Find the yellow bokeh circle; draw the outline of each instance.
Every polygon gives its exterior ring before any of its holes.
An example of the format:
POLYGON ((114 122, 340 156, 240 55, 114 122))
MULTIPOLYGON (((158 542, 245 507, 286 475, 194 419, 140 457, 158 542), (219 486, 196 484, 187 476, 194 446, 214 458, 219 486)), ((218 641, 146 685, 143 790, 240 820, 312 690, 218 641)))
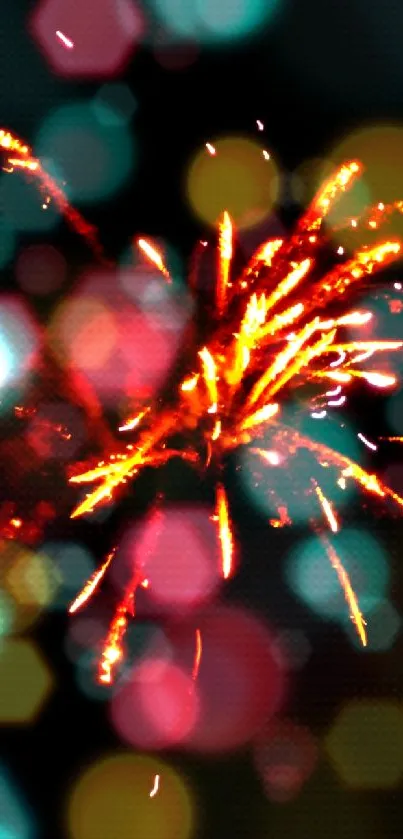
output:
MULTIPOLYGON (((354 225, 355 220, 362 216, 369 207, 391 203, 397 200, 403 200, 403 125, 366 125, 346 136, 334 146, 329 155, 334 167, 347 160, 356 159, 363 163, 364 170, 361 176, 332 209, 329 215, 330 228, 340 228, 341 221, 353 219, 353 226, 347 224, 344 230, 336 229, 333 233, 333 238, 351 251, 357 246, 357 240, 362 244, 364 233, 361 228, 358 240, 354 225)), ((372 229, 372 236, 384 239, 403 235, 403 217, 399 212, 388 216, 387 222, 381 229, 372 229)), ((327 175, 329 170, 329 162, 322 169, 322 176, 327 175)))
POLYGON ((210 147, 215 151, 211 155, 205 147, 199 151, 189 167, 186 178, 186 190, 189 202, 194 212, 204 223, 215 224, 225 209, 230 213, 238 229, 250 228, 263 221, 270 212, 277 198, 279 183, 277 169, 265 149, 256 142, 244 137, 225 137, 212 142, 210 147))
POLYGON ((194 816, 191 796, 182 778, 168 765, 154 757, 124 753, 106 757, 93 765, 83 773, 73 791, 68 811, 69 835, 74 839, 154 839, 189 839, 193 831, 194 816))

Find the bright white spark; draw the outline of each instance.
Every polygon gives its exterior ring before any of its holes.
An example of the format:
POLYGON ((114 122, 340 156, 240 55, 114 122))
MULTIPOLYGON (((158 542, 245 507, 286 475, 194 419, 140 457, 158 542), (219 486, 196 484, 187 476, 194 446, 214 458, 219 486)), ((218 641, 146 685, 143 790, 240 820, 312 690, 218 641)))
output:
POLYGON ((157 793, 159 789, 160 775, 156 773, 154 780, 154 784, 152 789, 149 794, 150 798, 154 797, 157 793))
POLYGON ((343 363, 346 357, 346 352, 342 350, 339 353, 339 358, 329 364, 330 367, 334 367, 338 366, 343 363))
POLYGON ((333 400, 329 400, 327 404, 332 407, 338 407, 344 404, 346 400, 346 396, 342 395, 339 399, 333 400))
POLYGON ((64 35, 61 31, 57 30, 56 35, 66 48, 71 49, 74 47, 74 42, 64 35))
POLYGON ((367 447, 375 451, 378 449, 377 445, 368 440, 360 431, 357 435, 357 436, 367 447))

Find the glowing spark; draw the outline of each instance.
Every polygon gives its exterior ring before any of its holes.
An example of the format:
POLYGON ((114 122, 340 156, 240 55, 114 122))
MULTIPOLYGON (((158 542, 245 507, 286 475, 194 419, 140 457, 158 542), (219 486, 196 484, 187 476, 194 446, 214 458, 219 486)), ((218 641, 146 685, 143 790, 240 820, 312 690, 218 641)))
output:
POLYGON ((144 238, 140 238, 137 242, 139 247, 144 253, 150 261, 151 263, 155 265, 169 283, 172 282, 168 269, 167 269, 160 253, 154 245, 144 238))
POLYGON ((74 44, 72 40, 71 40, 61 32, 62 31, 56 30, 56 35, 64 45, 66 48, 71 49, 74 47, 74 44))
POLYGON ((184 380, 181 386, 181 390, 189 392, 194 390, 197 384, 199 377, 200 376, 197 374, 185 380, 184 380))
POLYGON ((263 152, 262 153, 265 160, 270 160, 270 154, 267 150, 263 150, 263 152))
POLYGON ((137 427, 146 414, 149 412, 150 408, 146 408, 133 418, 129 420, 123 425, 119 427, 119 431, 127 431, 132 430, 137 427))
POLYGON ((221 549, 221 568, 224 579, 229 579, 233 568, 233 539, 231 531, 228 507, 228 502, 225 490, 222 484, 218 484, 216 488, 216 518, 218 523, 219 533, 219 538, 221 549))
POLYGON ((217 413, 217 404, 218 398, 216 376, 216 364, 214 359, 207 347, 204 347, 199 353, 199 357, 201 358, 203 365, 203 371, 204 379, 211 401, 208 411, 210 413, 217 413))
POLYGON ((375 451, 378 449, 377 445, 368 440, 360 431, 357 435, 357 436, 367 447, 375 451))
POLYGON ((256 122, 258 130, 261 131, 265 130, 264 129, 264 125, 262 121, 258 120, 256 122))
POLYGON ((216 286, 216 303, 218 312, 221 316, 225 310, 228 287, 229 276, 232 254, 232 224, 231 219, 228 213, 224 212, 222 219, 219 224, 219 249, 218 280, 216 286))
POLYGON ((337 532, 339 528, 338 522, 329 500, 325 496, 320 486, 315 482, 315 491, 319 500, 332 532, 337 532))
POLYGON ((100 568, 94 572, 94 574, 88 579, 83 588, 69 607, 69 613, 72 614, 78 611, 83 605, 87 603, 90 598, 99 585, 111 563, 116 553, 116 547, 110 553, 100 568))
POLYGON ((269 450, 253 449, 252 451, 256 452, 262 459, 270 465, 274 466, 278 466, 281 462, 281 457, 278 452, 269 450))
POLYGON ((363 646, 367 646, 367 639, 365 627, 365 622, 359 608, 358 603, 351 584, 349 577, 340 560, 334 548, 324 535, 320 533, 320 538, 325 548, 328 558, 336 572, 345 595, 346 599, 351 611, 351 617, 356 627, 363 646))
POLYGON ((196 629, 195 637, 196 641, 195 655, 192 673, 192 677, 193 681, 196 681, 199 672, 201 660, 202 652, 202 640, 201 633, 200 629, 196 629))
MULTIPOLYGON (((289 237, 262 243, 238 278, 232 275, 233 228, 228 214, 223 214, 219 228, 218 266, 215 293, 209 314, 208 337, 194 342, 194 355, 186 365, 187 375, 179 379, 175 397, 164 402, 160 396, 147 409, 147 420, 143 425, 144 410, 120 428, 137 432, 134 442, 123 454, 119 451, 71 478, 71 483, 96 485, 72 513, 73 518, 83 515, 112 498, 116 490, 150 466, 157 467, 178 456, 204 470, 210 465, 220 477, 216 491, 216 511, 223 577, 229 577, 233 567, 234 544, 224 483, 226 454, 267 436, 270 448, 255 449, 270 470, 274 493, 279 464, 291 473, 294 459, 301 449, 312 462, 312 472, 331 469, 335 481, 344 490, 347 480, 355 482, 361 490, 378 499, 390 498, 403 509, 403 499, 377 477, 344 455, 300 432, 305 415, 318 419, 327 416, 322 401, 335 396, 328 404, 339 407, 347 398, 341 393, 359 379, 378 389, 395 385, 395 377, 377 370, 363 371, 357 365, 376 352, 400 350, 402 341, 344 341, 339 332, 348 326, 359 328, 370 320, 372 313, 350 310, 351 298, 367 279, 401 257, 401 242, 389 239, 359 249, 346 260, 336 258, 334 267, 322 276, 319 271, 326 240, 323 228, 330 210, 361 173, 362 165, 353 159, 340 166, 324 183, 289 237), (291 398, 296 406, 295 428, 288 426, 282 406, 291 398), (180 451, 170 445, 179 434, 186 441, 180 451), (345 300, 345 311, 334 316, 345 300)), ((49 194, 98 255, 102 254, 93 229, 71 208, 58 187, 48 177, 27 146, 5 130, 0 133, 0 143, 8 166, 19 168, 38 182, 46 204, 49 194)), ((114 667, 123 657, 123 641, 128 621, 134 615, 136 589, 145 583, 146 575, 137 571, 128 586, 112 620, 102 652, 99 673, 100 682, 110 683, 114 667)), ((366 643, 364 622, 347 574, 331 544, 321 536, 327 555, 336 571, 362 643, 366 643)), ((403 201, 371 209, 364 217, 365 226, 379 226, 392 211, 403 214, 403 201)), ((332 505, 315 478, 314 491, 330 529, 335 532, 340 525, 332 505)), ((102 565, 72 605, 75 611, 94 592, 109 565, 102 565)), ((145 254, 168 280, 169 275, 160 253, 145 238, 137 242, 145 254)), ((275 499, 280 518, 270 520, 275 528, 289 523, 290 517, 284 501, 275 499)), ((297 470, 293 482, 303 479, 312 484, 313 478, 297 470)), ((200 661, 201 641, 197 635, 195 663, 200 661)), ((362 217, 346 222, 357 228, 363 224, 362 217)), ((217 150, 207 142, 206 151, 214 156, 217 150)), ((366 445, 370 442, 360 433, 359 437, 366 445)), ((338 247, 338 258, 345 253, 338 247)))
POLYGON ((152 798, 156 795, 159 789, 160 781, 160 775, 156 773, 154 780, 153 786, 149 794, 149 797, 152 798))
POLYGON ((272 403, 264 406, 260 409, 245 419, 240 426, 241 430, 245 430, 264 423, 271 418, 277 413, 279 409, 279 405, 276 403, 272 403))

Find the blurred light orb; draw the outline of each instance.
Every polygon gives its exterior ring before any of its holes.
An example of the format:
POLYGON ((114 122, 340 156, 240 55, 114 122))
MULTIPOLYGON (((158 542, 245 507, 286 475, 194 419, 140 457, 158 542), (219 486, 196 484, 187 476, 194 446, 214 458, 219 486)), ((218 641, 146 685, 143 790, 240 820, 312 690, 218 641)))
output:
POLYGON ((269 724, 258 737, 254 746, 254 761, 267 796, 270 800, 283 803, 293 799, 297 796, 314 771, 318 758, 318 748, 313 736, 308 728, 285 719, 269 724))
POLYGON ((67 266, 66 261, 61 252, 51 245, 29 245, 20 252, 16 263, 15 272, 17 281, 23 291, 28 294, 38 296, 44 296, 57 292, 65 281, 67 273, 67 266))
POLYGON ((117 348, 118 332, 114 314, 99 299, 81 294, 76 294, 62 302, 56 311, 51 328, 51 336, 54 347, 63 358, 83 372, 90 374, 101 369, 106 365, 117 348))
POLYGON ((44 402, 40 406, 35 415, 29 424, 25 435, 27 442, 41 460, 52 460, 67 461, 74 457, 78 452, 86 437, 85 425, 82 415, 76 406, 62 402, 44 402))
POLYGON ((205 224, 214 225, 226 209, 239 230, 255 226, 268 216, 278 196, 279 181, 277 171, 272 160, 265 160, 262 147, 255 141, 247 138, 230 136, 212 141, 216 153, 212 158, 203 146, 191 163, 186 176, 186 186, 187 194, 192 210, 205 224))
POLYGON ((37 831, 30 812, 23 799, 17 786, 11 778, 4 764, 0 764, 0 839, 36 839, 37 835, 37 831))
POLYGON ((278 8, 279 0, 239 0, 235 3, 231 0, 221 0, 220 4, 211 0, 196 0, 192 3, 188 3, 184 0, 153 0, 153 5, 163 24, 179 38, 194 39, 199 42, 206 43, 246 38, 256 31, 260 27, 271 22, 278 8))
POLYGON ((49 113, 41 125, 35 146, 39 157, 51 160, 61 172, 69 199, 77 202, 94 203, 108 198, 123 186, 128 177, 132 172, 135 160, 132 136, 124 121, 117 121, 107 124, 99 118, 99 114, 90 104, 79 102, 61 105, 49 113))
POLYGON ((21 378, 24 373, 28 372, 35 359, 35 354, 39 347, 39 335, 37 327, 27 306, 16 296, 7 295, 2 297, 0 304, 0 385, 11 383, 21 378))
MULTIPOLYGON (((358 240, 349 222, 351 218, 361 215, 368 206, 400 200, 403 193, 403 125, 371 124, 360 128, 344 137, 330 150, 329 155, 334 165, 338 165, 342 160, 357 159, 362 162, 364 169, 363 175, 348 195, 344 196, 329 214, 329 225, 330 229, 344 218, 347 220, 347 231, 333 231, 332 236, 344 244, 352 246, 358 240)), ((388 219, 388 239, 402 234, 403 222, 401 213, 393 213, 388 219)))
POLYGON ((188 738, 196 722, 199 708, 197 686, 193 681, 191 675, 174 663, 170 663, 165 659, 149 656, 133 669, 132 676, 128 675, 123 682, 122 687, 118 688, 111 702, 111 717, 115 730, 124 742, 141 749, 154 750, 176 747, 188 738))
MULTIPOLYGON (((28 182, 19 173, 7 174, 1 173, 0 178, 0 206, 6 208, 7 216, 7 225, 14 233, 43 233, 50 230, 56 226, 60 219, 60 213, 55 202, 45 203, 36 186, 32 181, 28 182)), ((5 253, 12 257, 12 245, 9 233, 4 233, 5 253)))
POLYGON ((2 637, 8 635, 13 630, 15 609, 11 596, 4 590, 0 589, 0 644, 2 637))
POLYGON ((53 577, 50 586, 46 576, 51 570, 46 564, 46 559, 43 567, 38 568, 37 561, 30 566, 30 560, 36 556, 30 550, 14 541, 7 541, 0 546, 0 582, 2 593, 5 599, 5 616, 6 626, 11 609, 13 632, 23 632, 34 624, 38 619, 48 603, 43 595, 54 593, 57 582, 53 577), (39 572, 37 577, 35 574, 35 567, 39 572), (38 595, 38 588, 43 593, 38 595))
POLYGON ((85 770, 72 792, 68 813, 69 835, 75 839, 139 839, 189 839, 192 835, 195 816, 193 798, 191 792, 180 775, 164 761, 150 756, 119 753, 101 759, 85 770), (156 793, 152 794, 158 775, 159 784, 156 793))
POLYGON ((196 683, 199 703, 199 711, 195 723, 184 744, 189 751, 209 754, 223 753, 240 748, 252 740, 263 724, 279 711, 283 700, 285 681, 285 672, 274 637, 263 623, 251 613, 238 606, 216 607, 199 619, 198 624, 202 645, 201 661, 196 683))
POLYGON ((175 290, 164 291, 164 281, 160 277, 156 288, 155 272, 148 276, 146 270, 120 269, 91 271, 83 275, 76 292, 63 301, 55 313, 49 327, 49 339, 62 364, 69 364, 88 379, 100 399, 114 403, 134 394, 139 401, 151 398, 164 381, 173 364, 189 314, 189 306, 175 290), (151 284, 147 289, 147 278, 151 284))
MULTIPOLYGON (((292 549, 287 559, 285 570, 287 581, 294 594, 304 602, 307 606, 324 619, 334 620, 346 624, 349 620, 349 610, 337 575, 330 563, 323 545, 317 537, 310 537, 292 549)), ((370 614, 382 601, 387 593, 390 576, 390 571, 386 555, 382 547, 375 538, 365 531, 345 528, 331 541, 349 576, 353 589, 357 594, 360 607, 364 614, 370 614)))
POLYGON ((349 787, 355 789, 389 789, 397 787, 403 776, 403 710, 397 703, 387 700, 365 700, 352 700, 346 704, 333 724, 326 741, 327 752, 341 780, 349 787))
POLYGON ((136 567, 142 569, 150 584, 148 596, 153 602, 169 611, 187 611, 195 608, 210 598, 216 591, 220 581, 219 572, 219 558, 216 532, 208 508, 188 505, 166 506, 153 514, 127 532, 124 537, 121 549, 126 567, 132 569, 136 567))
POLYGON ((60 578, 57 570, 47 556, 41 553, 37 554, 24 547, 19 547, 13 542, 14 551, 10 550, 10 555, 14 552, 14 560, 9 566, 6 572, 6 586, 16 602, 24 606, 37 606, 42 609, 51 605, 56 595, 60 582, 60 578))
POLYGON ((133 0, 85 0, 84 4, 79 0, 70 0, 67 4, 62 0, 41 0, 36 7, 30 21, 32 35, 53 70, 60 75, 81 79, 107 78, 116 76, 124 70, 143 34, 144 28, 144 19, 140 10, 133 0))
POLYGON ((48 698, 53 688, 53 678, 48 666, 37 647, 30 641, 22 638, 6 638, 0 646, 0 680, 2 687, 0 693, 0 723, 5 724, 32 724, 39 714, 45 702, 48 698))
POLYGON ((77 543, 67 542, 47 542, 42 545, 41 552, 51 563, 59 582, 57 595, 53 602, 52 606, 64 608, 70 604, 94 571, 95 567, 94 559, 87 548, 77 543))

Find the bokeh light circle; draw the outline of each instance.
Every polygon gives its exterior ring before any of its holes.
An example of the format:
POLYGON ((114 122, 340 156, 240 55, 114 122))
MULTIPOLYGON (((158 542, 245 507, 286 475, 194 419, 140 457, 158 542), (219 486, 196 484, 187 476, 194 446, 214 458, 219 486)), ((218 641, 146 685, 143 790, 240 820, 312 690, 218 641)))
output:
POLYGON ((212 42, 246 38, 264 24, 270 23, 273 19, 279 5, 279 0, 239 0, 235 2, 231 0, 222 0, 218 3, 213 0, 195 0, 191 3, 186 0, 151 0, 157 14, 166 28, 179 38, 194 39, 199 42, 208 44, 212 42))
MULTIPOLYGON (((315 537, 311 537, 292 548, 285 565, 286 578, 291 590, 311 609, 323 618, 338 621, 344 624, 349 620, 350 614, 338 576, 331 564, 321 541, 315 537)), ((350 578, 351 584, 358 596, 360 607, 365 614, 370 614, 383 600, 388 590, 390 571, 386 555, 380 543, 366 531, 344 528, 334 540, 334 548, 350 578)))
MULTIPOLYGON (((364 165, 364 171, 360 178, 335 206, 330 211, 328 219, 330 229, 338 227, 343 220, 347 221, 346 230, 333 229, 332 236, 339 242, 350 249, 357 246, 357 233, 349 221, 361 215, 370 205, 376 206, 380 202, 385 204, 401 199, 403 192, 403 125, 393 124, 368 124, 342 138, 329 152, 329 157, 334 167, 347 160, 357 159, 364 165)), ((402 234, 403 226, 402 217, 398 212, 388 217, 388 239, 402 234)), ((319 179, 329 172, 329 162, 325 162, 323 171, 319 173, 319 179)))
POLYGON ((98 118, 96 110, 90 104, 80 103, 70 103, 61 106, 51 112, 42 124, 37 140, 37 148, 39 157, 52 160, 62 172, 66 184, 65 189, 71 200, 90 203, 105 199, 121 187, 132 171, 134 160, 133 143, 130 131, 122 120, 107 124, 98 118))
POLYGON ((219 571, 219 559, 216 533, 208 508, 196 505, 168 505, 127 531, 122 542, 122 566, 129 569, 140 567, 150 583, 148 598, 160 608, 168 611, 181 612, 193 609, 212 598, 220 582, 219 571))
POLYGON ((279 185, 278 175, 272 160, 266 160, 263 155, 263 148, 255 141, 242 137, 231 136, 213 141, 216 153, 212 158, 203 147, 191 163, 186 176, 186 190, 190 204, 195 214, 205 223, 213 226, 224 210, 228 211, 239 229, 253 227, 262 221, 270 212, 277 198, 279 185))
POLYGON ((199 712, 193 728, 190 732, 185 744, 190 750, 209 754, 226 752, 242 747, 252 739, 263 724, 279 711, 283 700, 285 685, 285 669, 277 646, 268 628, 253 614, 238 606, 214 608, 198 622, 202 643, 202 655, 196 683, 199 702, 199 712))
POLYGON ((66 278, 67 270, 66 260, 56 248, 50 245, 30 245, 19 254, 15 268, 16 278, 23 291, 29 294, 43 296, 56 292, 62 285, 66 278))
POLYGON ((131 676, 126 679, 123 685, 114 695, 111 705, 111 715, 115 729, 124 742, 148 750, 158 750, 169 747, 176 747, 188 738, 196 722, 199 708, 197 686, 193 683, 191 675, 175 664, 163 659, 148 657, 135 668, 131 676))
POLYGON ((177 772, 166 763, 151 756, 118 754, 103 758, 86 770, 74 788, 69 807, 68 818, 70 834, 73 839, 146 839, 187 839, 191 836, 194 819, 194 807, 191 792, 177 772), (156 786, 157 775, 160 783, 156 794, 150 795, 156 786))

